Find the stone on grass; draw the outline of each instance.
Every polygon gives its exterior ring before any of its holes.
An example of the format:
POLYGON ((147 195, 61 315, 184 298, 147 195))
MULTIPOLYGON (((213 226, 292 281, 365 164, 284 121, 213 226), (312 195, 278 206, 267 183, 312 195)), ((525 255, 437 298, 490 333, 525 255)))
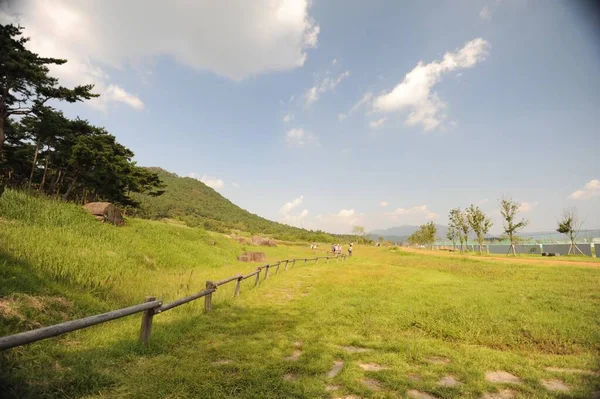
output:
POLYGON ((521 384, 521 379, 518 377, 505 371, 497 370, 498 371, 493 371, 485 373, 485 379, 490 382, 497 383, 502 383, 521 384))
POLYGON ((328 385, 325 387, 325 391, 331 392, 332 391, 340 390, 342 388, 338 385, 328 385))
POLYGON ((347 352, 350 353, 361 353, 370 351, 373 349, 360 347, 354 346, 342 346, 341 348, 347 352))
POLYGON ((461 385, 462 385, 462 383, 452 376, 444 376, 439 380, 437 384, 440 386, 445 387, 457 387, 461 385))
POLYGON ((493 393, 485 393, 482 397, 482 399, 512 399, 516 396, 515 392, 509 389, 504 389, 500 391, 493 393))
POLYGON ((450 359, 440 356, 433 356, 425 358, 425 361, 431 364, 440 365, 450 364, 450 359))
POLYGON ((266 260, 266 256, 264 252, 248 252, 250 251, 242 253, 239 257, 238 255, 238 261, 247 262, 262 262, 266 260))
POLYGON ((256 245, 265 246, 277 247, 275 246, 277 246, 274 240, 271 239, 258 236, 254 236, 251 238, 252 244, 256 245))
POLYGON ((378 364, 372 363, 359 363, 359 367, 366 371, 377 371, 389 369, 389 368, 378 364))
POLYGON ((380 382, 374 379, 366 378, 362 380, 361 383, 371 390, 376 391, 378 391, 382 389, 380 382))
POLYGON ((124 220, 120 209, 111 203, 107 202, 90 202, 83 206, 86 211, 95 216, 98 221, 105 223, 110 223, 115 225, 120 226, 124 225, 124 220))
POLYGON ((338 375, 341 371, 343 367, 344 362, 339 360, 335 361, 334 360, 334 364, 332 368, 329 372, 327 376, 329 378, 333 378, 338 375))
POLYGON ((299 350, 295 350, 291 356, 285 358, 285 360, 290 361, 297 361, 301 355, 303 353, 299 350))
POLYGON ((557 379, 549 379, 545 380, 541 380, 540 382, 543 387, 550 391, 569 392, 570 388, 563 382, 557 379))
POLYGON ((413 389, 411 389, 406 392, 406 393, 409 398, 416 399, 438 399, 437 397, 427 393, 413 389))

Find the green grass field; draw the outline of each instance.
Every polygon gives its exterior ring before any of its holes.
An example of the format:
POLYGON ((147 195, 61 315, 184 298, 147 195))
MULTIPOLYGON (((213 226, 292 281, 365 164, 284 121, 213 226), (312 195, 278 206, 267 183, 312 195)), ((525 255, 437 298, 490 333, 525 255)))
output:
MULTIPOLYGON (((137 315, 0 353, 0 391, 4 397, 68 398, 401 398, 418 391, 440 398, 478 398, 501 391, 522 398, 590 398, 600 387, 600 268, 575 264, 507 262, 359 246, 349 261, 302 265, 275 275, 254 290, 251 280, 244 283, 241 296, 233 300, 233 284, 224 286, 215 295, 214 312, 204 315, 202 300, 156 315, 149 348, 137 343, 141 315, 137 315), (485 380, 486 372, 502 370, 519 377, 519 384, 496 383, 485 380), (559 380, 569 388, 568 392, 546 390, 541 381, 545 380, 559 380), (451 376, 460 383, 454 387, 439 386, 440 379, 451 376), (340 374, 327 378, 335 362, 343 362, 340 374)), ((245 246, 221 235, 171 224, 130 219, 124 228, 102 225, 73 205, 59 204, 7 190, 0 202, 0 336, 142 302, 147 294, 169 301, 203 289, 206 280, 213 280, 252 270, 256 265, 238 263, 235 259, 245 246)), ((305 246, 263 247, 270 261, 314 254, 305 246)))

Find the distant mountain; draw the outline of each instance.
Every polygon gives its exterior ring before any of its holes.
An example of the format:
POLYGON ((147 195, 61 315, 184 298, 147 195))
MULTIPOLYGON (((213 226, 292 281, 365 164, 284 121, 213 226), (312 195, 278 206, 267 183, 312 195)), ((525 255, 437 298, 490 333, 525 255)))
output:
MULTIPOLYGON (((384 229, 374 230, 368 233, 368 238, 376 240, 378 237, 382 237, 386 240, 396 242, 402 241, 406 241, 410 235, 419 230, 420 226, 407 225, 403 225, 384 229)), ((448 230, 448 226, 440 225, 436 224, 437 233, 437 237, 442 240, 445 239, 448 230)))
MULTIPOLYGON (((420 228, 419 226, 407 225, 403 225, 384 229, 374 230, 368 233, 367 237, 376 241, 378 237, 382 237, 386 240, 394 242, 400 242, 407 241, 408 237, 420 228)), ((554 231, 545 231, 540 232, 527 232, 516 234, 527 241, 554 242, 567 242, 568 240, 565 235, 554 231)), ((593 230, 581 230, 577 237, 577 242, 590 242, 595 238, 600 238, 600 228, 593 230)), ((436 237, 441 241, 446 241, 446 234, 448 230, 447 226, 435 224, 437 231, 436 237)), ((472 231, 469 235, 470 239, 474 239, 476 236, 472 231)), ((501 235, 488 234, 487 237, 498 237, 501 235)))
POLYGON ((160 168, 152 167, 147 169, 158 174, 165 186, 165 192, 160 196, 133 193, 132 196, 141 203, 140 208, 133 211, 135 216, 151 219, 169 218, 179 220, 192 227, 198 226, 210 230, 226 233, 237 230, 257 234, 267 234, 280 239, 325 242, 341 241, 346 242, 354 240, 355 236, 327 234, 321 231, 311 231, 268 220, 245 210, 236 205, 211 188, 200 181, 189 177, 181 177, 160 168))

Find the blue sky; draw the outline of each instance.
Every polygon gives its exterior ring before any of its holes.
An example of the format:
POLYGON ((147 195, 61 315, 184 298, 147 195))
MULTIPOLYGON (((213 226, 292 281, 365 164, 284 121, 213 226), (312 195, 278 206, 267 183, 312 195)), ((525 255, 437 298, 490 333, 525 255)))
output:
POLYGON ((528 231, 552 230, 564 206, 576 206, 585 220, 584 228, 600 228, 600 40, 597 15, 575 2, 531 0, 433 1, 409 2, 332 0, 307 2, 300 0, 193 2, 179 0, 171 2, 117 1, 29 0, 11 3, 0 11, 0 20, 20 21, 32 38, 31 47, 43 55, 66 57, 70 62, 53 72, 66 84, 94 83, 103 97, 90 103, 63 106, 69 116, 78 115, 106 128, 135 152, 139 165, 160 166, 178 174, 204 180, 233 202, 264 217, 304 227, 347 233, 357 223, 369 230, 405 224, 420 224, 430 220, 445 225, 450 208, 478 204, 496 220, 492 232, 501 231, 497 200, 504 195, 522 203, 522 215, 531 220, 528 231))

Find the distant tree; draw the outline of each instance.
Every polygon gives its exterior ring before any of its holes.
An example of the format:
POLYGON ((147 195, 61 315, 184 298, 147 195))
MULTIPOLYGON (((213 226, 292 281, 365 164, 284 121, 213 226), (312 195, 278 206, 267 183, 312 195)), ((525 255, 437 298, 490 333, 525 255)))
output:
POLYGON ((500 200, 501 210, 500 208, 501 214, 504 219, 504 232, 510 243, 510 247, 508 253, 512 253, 516 257, 516 250, 515 245, 517 241, 516 233, 517 233, 528 225, 529 221, 525 219, 517 220, 517 216, 520 205, 516 202, 509 198, 503 198, 500 200))
POLYGON ((468 240, 468 234, 470 229, 468 221, 466 215, 462 212, 460 208, 455 208, 450 211, 449 218, 449 227, 455 229, 458 235, 460 243, 460 251, 463 252, 467 248, 468 240))
POLYGON ((5 139, 5 128, 7 119, 12 115, 29 115, 36 106, 41 106, 50 100, 65 100, 71 103, 98 96, 90 92, 94 85, 84 85, 69 89, 58 85, 58 79, 49 76, 49 65, 62 65, 67 61, 63 59, 41 57, 26 48, 26 44, 29 39, 21 36, 23 28, 12 25, 0 25, 0 157, 2 157, 5 139))
POLYGON ((353 235, 355 235, 357 239, 355 240, 358 242, 360 242, 362 237, 365 233, 365 229, 364 226, 361 226, 357 225, 353 227, 352 230, 353 235))
POLYGON ((569 207, 564 209, 562 217, 558 222, 558 227, 556 231, 560 233, 565 234, 569 239, 571 244, 568 253, 569 255, 574 254, 576 250, 583 255, 583 252, 576 246, 575 240, 584 222, 581 220, 575 207, 569 207))
POLYGON ((423 231, 424 240, 426 245, 433 246, 434 243, 436 239, 437 229, 435 225, 432 221, 431 221, 421 226, 421 230, 423 231))
POLYGON ((490 218, 487 217, 484 212, 480 210, 480 208, 472 204, 466 211, 467 220, 469 225, 471 229, 475 232, 479 246, 479 251, 481 255, 482 251, 482 248, 485 235, 488 233, 490 228, 493 224, 490 218))
POLYGON ((427 245, 431 246, 435 242, 437 230, 435 225, 433 222, 429 222, 420 226, 419 230, 415 231, 411 236, 409 236, 408 240, 411 245, 427 245))
POLYGON ((456 249, 456 242, 459 238, 459 234, 457 230, 454 226, 450 226, 449 225, 448 230, 446 235, 447 239, 451 241, 453 245, 453 249, 456 249))

